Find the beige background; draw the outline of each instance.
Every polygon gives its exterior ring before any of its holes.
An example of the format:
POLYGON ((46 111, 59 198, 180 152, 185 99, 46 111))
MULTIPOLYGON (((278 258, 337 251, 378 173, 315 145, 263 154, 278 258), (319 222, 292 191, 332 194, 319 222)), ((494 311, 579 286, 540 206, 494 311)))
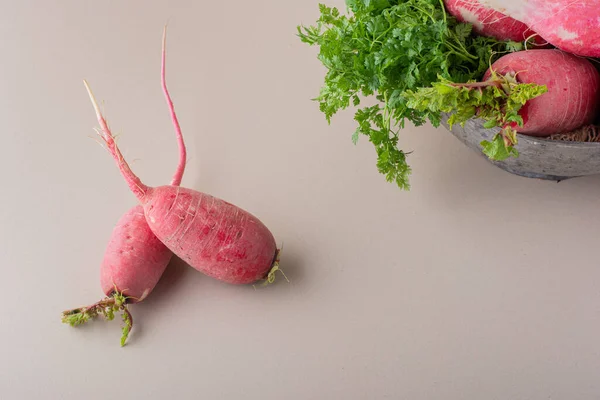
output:
POLYGON ((0 213, 0 296, 0 399, 442 399, 600 399, 600 314, 599 217, 600 176, 555 183, 516 178, 487 164, 441 128, 405 129, 402 148, 412 150, 413 190, 408 194, 385 182, 376 170, 374 149, 365 139, 354 147, 350 139, 354 126, 351 112, 343 113, 329 127, 311 99, 319 91, 324 71, 311 50, 294 37, 297 23, 312 23, 317 16, 317 0, 191 1, 5 1, 0 13, 0 114, 3 142, 0 166, 3 176, 0 213), (117 219, 135 202, 109 156, 89 138, 96 123, 81 80, 88 79, 120 138, 122 149, 141 178, 153 186, 168 182, 177 162, 176 145, 159 85, 160 37, 164 22, 169 21, 168 81, 190 151, 184 185, 230 200, 260 217, 284 244, 283 267, 291 280, 257 292, 250 287, 233 287, 209 279, 176 261, 147 302, 131 307, 137 324, 125 349, 118 346, 120 322, 96 322, 77 330, 60 323, 60 311, 100 299, 98 267, 109 235, 117 219))

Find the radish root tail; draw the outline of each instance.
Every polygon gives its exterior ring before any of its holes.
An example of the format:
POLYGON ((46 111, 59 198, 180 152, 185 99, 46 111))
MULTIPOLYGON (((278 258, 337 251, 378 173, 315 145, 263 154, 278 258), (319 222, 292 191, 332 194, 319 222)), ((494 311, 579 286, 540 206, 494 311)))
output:
POLYGON ((104 142, 108 151, 109 151, 115 160, 121 172, 129 187, 139 200, 143 200, 148 189, 132 171, 122 155, 116 143, 109 127, 100 109, 92 91, 86 80, 83 80, 84 84, 95 111, 98 122, 100 125, 100 129, 95 131, 104 142))
POLYGON ((122 329, 121 344, 121 348, 125 345, 133 325, 133 318, 128 308, 127 302, 128 298, 116 290, 114 294, 89 306, 76 308, 62 312, 62 322, 74 327, 81 325, 99 316, 103 316, 106 320, 110 321, 114 319, 116 313, 121 312, 124 325, 122 329))
POLYGON ((166 24, 163 30, 161 65, 161 84, 164 96, 167 103, 178 142, 179 152, 179 163, 171 181, 171 185, 176 186, 180 185, 185 169, 187 155, 182 133, 178 119, 176 115, 173 103, 166 84, 166 46, 167 28, 166 24))
MULTIPOLYGON (((276 279, 276 272, 279 271, 287 282, 290 283, 290 281, 280 267, 280 257, 282 249, 277 249, 276 255, 271 268, 264 279, 261 286, 265 286, 274 283, 276 279)), ((256 289, 255 285, 252 286, 256 289)))

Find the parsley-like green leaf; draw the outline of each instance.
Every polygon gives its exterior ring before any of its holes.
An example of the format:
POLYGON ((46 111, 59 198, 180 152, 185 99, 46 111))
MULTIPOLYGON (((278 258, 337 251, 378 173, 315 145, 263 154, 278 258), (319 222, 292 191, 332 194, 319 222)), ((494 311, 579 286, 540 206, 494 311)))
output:
POLYGON ((510 157, 518 157, 519 153, 513 146, 507 145, 502 135, 500 134, 496 134, 490 143, 490 141, 483 141, 479 144, 482 146, 482 150, 485 155, 492 160, 501 161, 506 159, 510 157))
MULTIPOLYGON (((351 139, 356 143, 361 135, 367 136, 377 152, 377 169, 390 181, 405 189, 409 188, 410 169, 406 162, 407 154, 398 148, 399 132, 404 126, 406 119, 416 126, 429 122, 438 127, 441 120, 441 110, 410 101, 406 94, 421 88, 429 88, 441 78, 458 82, 480 79, 489 66, 501 53, 513 51, 517 46, 513 43, 472 35, 472 25, 461 23, 446 13, 442 0, 345 0, 350 14, 346 15, 337 9, 319 4, 320 16, 314 26, 298 26, 298 36, 303 43, 319 47, 318 58, 327 70, 319 95, 315 99, 329 124, 337 112, 361 104, 361 98, 374 96, 378 103, 377 107, 365 107, 355 110, 355 119, 358 125, 351 139)), ((459 119, 474 115, 475 109, 464 109, 459 119)), ((457 97, 454 101, 455 106, 461 99, 457 97)))
POLYGON ((518 152, 513 147, 517 142, 517 134, 512 126, 523 126, 523 119, 518 113, 523 105, 528 101, 539 96, 547 91, 547 86, 541 85, 519 83, 513 74, 502 75, 492 72, 491 77, 485 82, 454 83, 440 76, 438 82, 432 84, 431 88, 420 88, 415 91, 406 91, 407 105, 417 110, 428 110, 434 112, 452 113, 447 122, 451 130, 456 122, 462 126, 471 118, 478 117, 485 121, 484 127, 488 129, 499 126, 503 130, 490 142, 486 141, 482 142, 483 152, 492 160, 502 160, 512 156, 518 156, 518 152))
POLYGON ((115 291, 112 295, 97 302, 90 306, 64 311, 62 315, 62 322, 73 326, 77 326, 87 322, 92 319, 101 315, 108 320, 113 320, 116 312, 122 312, 122 317, 124 324, 122 329, 121 346, 125 345, 129 334, 133 325, 133 319, 131 314, 128 309, 128 298, 122 293, 115 289, 115 291))

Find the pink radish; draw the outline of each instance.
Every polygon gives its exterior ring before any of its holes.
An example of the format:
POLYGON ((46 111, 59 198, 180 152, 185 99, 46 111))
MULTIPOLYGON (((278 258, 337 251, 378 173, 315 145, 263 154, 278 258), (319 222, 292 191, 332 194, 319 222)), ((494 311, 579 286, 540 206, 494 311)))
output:
POLYGON ((537 32, 547 41, 558 48, 576 55, 588 57, 600 57, 600 0, 479 0, 480 3, 524 23, 537 32))
POLYGON ((521 42, 530 38, 534 38, 536 43, 544 45, 544 41, 540 39, 538 35, 525 24, 490 8, 482 5, 475 0, 444 0, 448 13, 455 17, 460 21, 472 24, 475 32, 483 36, 492 37, 501 40, 508 40, 521 42))
POLYGON ((234 284, 249 284, 263 279, 272 280, 279 264, 279 254, 274 237, 267 227, 253 215, 221 199, 190 189, 173 186, 148 187, 133 173, 121 153, 86 81, 84 81, 95 110, 101 129, 99 133, 116 162, 130 189, 135 195, 143 208, 148 225, 157 238, 179 257, 191 266, 207 275, 222 281, 234 284))
MULTIPOLYGON (((102 290, 108 297, 91 306, 67 311, 63 314, 63 321, 72 325, 78 325, 85 322, 99 313, 112 317, 115 311, 123 311, 127 333, 132 326, 133 320, 125 304, 139 302, 144 300, 154 288, 171 259, 173 254, 152 232, 146 221, 143 209, 140 205, 136 205, 120 218, 111 235, 100 269, 100 278, 102 290)), ((165 74, 166 32, 166 27, 163 34, 161 73, 161 81, 164 95, 169 109, 179 145, 180 158, 178 166, 172 180, 171 185, 178 186, 181 182, 186 162, 186 150, 178 120, 166 84, 165 74)), ((122 338, 123 345, 127 335, 122 338)))
MULTIPOLYGON (((520 127, 514 127, 519 133, 523 133, 533 136, 548 136, 554 134, 568 132, 593 122, 598 112, 600 105, 600 75, 592 63, 584 58, 580 58, 556 49, 540 49, 512 53, 505 55, 491 65, 491 69, 500 75, 516 74, 517 81, 521 83, 534 83, 540 85, 546 85, 548 91, 540 96, 530 100, 522 107, 519 113, 523 118, 524 125, 520 127)), ((484 81, 490 78, 492 72, 488 70, 484 77, 484 81)))
MULTIPOLYGON (((143 300, 152 290, 162 275, 172 256, 172 252, 157 239, 150 229, 144 217, 141 205, 137 205, 122 217, 115 228, 107 248, 101 268, 101 285, 104 293, 108 296, 116 290, 126 295, 134 302, 143 300)), ((186 151, 179 123, 166 85, 165 72, 165 53, 166 29, 163 35, 163 46, 161 68, 161 82, 165 98, 167 102, 179 144, 180 157, 178 166, 170 185, 178 186, 181 182, 186 162, 186 151)))

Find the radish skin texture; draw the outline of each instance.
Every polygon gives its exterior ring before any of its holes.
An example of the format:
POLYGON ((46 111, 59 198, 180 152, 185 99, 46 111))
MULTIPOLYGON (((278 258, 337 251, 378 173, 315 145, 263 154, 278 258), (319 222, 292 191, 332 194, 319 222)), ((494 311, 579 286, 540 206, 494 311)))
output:
POLYGON ((148 224, 157 237, 179 257, 196 269, 207 275, 222 281, 234 284, 249 284, 265 278, 273 265, 277 251, 276 243, 272 234, 264 224, 253 215, 221 199, 190 189, 171 186, 163 186, 156 188, 147 188, 145 194, 140 200, 145 211, 148 224))
POLYGON ((137 205, 121 217, 113 231, 104 255, 100 271, 100 281, 103 292, 108 296, 117 291, 130 298, 130 302, 135 303, 143 300, 152 291, 159 280, 171 259, 173 254, 153 233, 146 221, 143 208, 137 205))
MULTIPOLYGON (((115 291, 125 295, 130 303, 141 302, 155 287, 170 261, 173 254, 152 232, 145 219, 143 208, 138 204, 121 217, 111 235, 100 268, 100 281, 102 290, 107 296, 111 296, 115 291)), ((167 86, 165 77, 166 61, 166 27, 163 33, 161 72, 161 81, 164 96, 168 106, 179 146, 179 163, 172 179, 171 185, 179 185, 182 179, 186 162, 186 151, 181 130, 167 86)))
MULTIPOLYGON (((534 136, 544 137, 549 135, 568 132, 593 122, 600 107, 600 75, 592 63, 586 59, 575 56, 556 49, 540 49, 536 50, 523 51, 507 54, 492 64, 491 69, 500 74, 517 73, 517 81, 521 83, 534 83, 540 85, 546 85, 548 91, 540 96, 530 100, 522 107, 519 113, 522 117, 524 122, 523 127, 513 126, 518 132, 534 136)), ((483 80, 489 79, 491 75, 491 70, 487 70, 483 80)))
POLYGON ((98 132, 115 160, 125 180, 143 208, 147 223, 155 236, 176 255, 200 272, 222 281, 233 284, 249 284, 268 277, 269 273, 277 267, 278 250, 273 235, 261 221, 246 211, 221 199, 190 189, 170 185, 153 188, 145 185, 132 171, 122 155, 100 110, 88 84, 84 81, 95 110, 97 118, 101 128, 98 132))
POLYGON ((472 0, 445 0, 444 3, 449 14, 453 16, 461 22, 469 23, 473 25, 473 30, 477 33, 483 36, 492 37, 503 41, 508 40, 521 42, 533 36, 536 43, 543 44, 544 42, 536 33, 523 23, 505 15, 491 8, 484 6, 476 1, 472 0))
POLYGON ((547 41, 556 47, 572 54, 587 57, 600 57, 600 0, 480 0, 481 3, 524 23, 534 30, 547 41))

